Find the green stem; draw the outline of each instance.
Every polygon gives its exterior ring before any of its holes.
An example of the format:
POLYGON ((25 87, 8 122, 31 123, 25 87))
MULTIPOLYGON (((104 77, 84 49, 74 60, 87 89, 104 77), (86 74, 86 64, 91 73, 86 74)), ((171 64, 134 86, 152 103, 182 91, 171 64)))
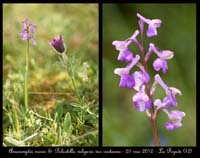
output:
MULTIPOLYGON (((79 101, 82 106, 83 106, 83 102, 78 91, 75 81, 73 76, 71 74, 71 78, 74 89, 75 95, 78 96, 79 101)), ((83 109, 81 112, 81 122, 83 122, 83 109)))
POLYGON ((82 101, 77 88, 74 77, 72 75, 71 78, 73 86, 74 91, 76 96, 78 96, 79 101, 82 102, 82 101))
POLYGON ((24 90, 24 94, 25 92, 24 96, 25 108, 27 112, 28 110, 28 75, 29 61, 29 38, 27 41, 27 47, 26 56, 26 60, 25 75, 25 79, 24 90))
POLYGON ((20 128, 19 121, 16 109, 16 103, 14 103, 12 107, 14 116, 14 122, 15 126, 16 136, 18 138, 20 138, 20 128))
MULTIPOLYGON (((73 70, 68 70, 68 73, 71 79, 73 87, 73 90, 76 97, 77 95, 80 104, 81 104, 82 107, 84 104, 82 99, 79 93, 76 83, 74 78, 74 74, 73 70)), ((68 61, 68 59, 65 53, 64 54, 63 52, 62 57, 64 61, 64 63, 67 63, 68 61)), ((83 122, 83 109, 81 112, 81 122, 83 122)))
MULTIPOLYGON (((72 82, 75 95, 78 97, 79 101, 81 104, 82 106, 83 104, 83 102, 78 91, 78 89, 76 85, 75 78, 74 80, 74 75, 72 71, 68 71, 69 74, 72 82)), ((62 55, 62 57, 65 63, 67 63, 68 58, 67 57, 64 52, 62 55)))

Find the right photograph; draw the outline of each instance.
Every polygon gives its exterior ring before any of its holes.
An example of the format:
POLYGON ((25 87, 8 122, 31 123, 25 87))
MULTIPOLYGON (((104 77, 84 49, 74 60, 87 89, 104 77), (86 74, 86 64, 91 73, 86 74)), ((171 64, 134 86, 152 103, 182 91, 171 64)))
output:
POLYGON ((126 3, 124 4, 103 4, 103 11, 102 15, 103 21, 103 99, 103 146, 196 146, 196 4, 146 4, 126 3))

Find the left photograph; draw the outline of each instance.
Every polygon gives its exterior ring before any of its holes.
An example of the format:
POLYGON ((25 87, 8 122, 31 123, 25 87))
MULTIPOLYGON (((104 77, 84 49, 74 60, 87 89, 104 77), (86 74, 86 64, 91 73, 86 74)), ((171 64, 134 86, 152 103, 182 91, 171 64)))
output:
POLYGON ((98 146, 99 116, 99 86, 98 49, 98 41, 99 37, 98 28, 98 4, 8 4, 4 3, 3 6, 3 104, 2 108, 3 120, 3 147, 12 146, 98 146))

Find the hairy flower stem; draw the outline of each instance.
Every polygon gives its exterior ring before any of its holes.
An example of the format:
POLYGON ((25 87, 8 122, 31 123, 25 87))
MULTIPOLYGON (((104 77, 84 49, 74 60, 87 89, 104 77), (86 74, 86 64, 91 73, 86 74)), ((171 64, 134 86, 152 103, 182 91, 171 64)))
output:
MULTIPOLYGON (((73 71, 68 71, 69 74, 72 82, 75 95, 78 97, 80 103, 82 104, 83 103, 79 93, 78 90, 77 86, 76 85, 75 78, 74 80, 74 75, 73 71)), ((67 61, 68 59, 65 53, 64 54, 63 52, 62 57, 65 63, 69 62, 67 61)))
POLYGON ((28 75, 29 61, 29 38, 27 41, 27 45, 26 58, 26 63, 25 72, 25 76, 24 91, 24 98, 25 108, 27 112, 28 110, 28 75))
MULTIPOLYGON (((150 110, 151 118, 150 116, 150 121, 152 129, 153 139, 155 147, 156 146, 160 146, 160 142, 158 132, 156 120, 156 117, 154 117, 154 112, 153 105, 150 110)), ((144 47, 143 32, 141 35, 142 44, 143 45, 139 46, 140 52, 141 50, 142 58, 143 62, 145 71, 148 73, 148 70, 147 61, 145 61, 144 47)), ((146 92, 148 96, 151 100, 153 100, 151 95, 150 94, 150 88, 149 84, 145 84, 146 88, 146 92)))
POLYGON ((76 96, 78 97, 79 101, 79 103, 80 101, 82 105, 82 100, 80 96, 76 85, 75 80, 73 76, 71 76, 71 78, 74 90, 76 96))
MULTIPOLYGON (((75 79, 74 78, 73 73, 70 73, 70 75, 72 82, 73 87, 75 95, 77 96, 79 101, 82 106, 84 105, 83 102, 83 101, 78 91, 78 89, 76 85, 75 79)), ((81 112, 81 120, 82 124, 84 119, 83 118, 83 109, 81 112)))
MULTIPOLYGON (((71 78, 74 90, 76 96, 78 97, 79 101, 79 102, 81 105, 82 107, 84 105, 79 93, 76 85, 75 80, 72 74, 71 77, 71 78)), ((83 122, 83 109, 81 112, 81 122, 83 122)))
MULTIPOLYGON (((83 107, 83 104, 84 106, 83 101, 79 93, 75 80, 74 76, 74 72, 72 71, 68 71, 68 73, 71 79, 73 87, 74 95, 78 97, 79 102, 83 107)), ((64 52, 62 55, 62 57, 65 63, 69 62, 67 61, 68 59, 66 55, 65 54, 64 52)), ((83 123, 83 111, 81 111, 81 120, 83 123)))

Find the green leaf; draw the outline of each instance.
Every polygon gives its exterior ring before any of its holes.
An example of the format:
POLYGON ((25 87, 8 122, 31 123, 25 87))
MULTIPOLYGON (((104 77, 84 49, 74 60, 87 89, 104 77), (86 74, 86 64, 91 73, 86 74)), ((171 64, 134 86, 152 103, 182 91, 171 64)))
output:
POLYGON ((71 116, 69 112, 68 111, 66 115, 65 115, 63 127, 64 127, 64 131, 67 132, 69 132, 72 126, 71 120, 71 116))
POLYGON ((60 120, 62 118, 63 112, 63 107, 60 103, 56 108, 56 111, 58 120, 60 120))

